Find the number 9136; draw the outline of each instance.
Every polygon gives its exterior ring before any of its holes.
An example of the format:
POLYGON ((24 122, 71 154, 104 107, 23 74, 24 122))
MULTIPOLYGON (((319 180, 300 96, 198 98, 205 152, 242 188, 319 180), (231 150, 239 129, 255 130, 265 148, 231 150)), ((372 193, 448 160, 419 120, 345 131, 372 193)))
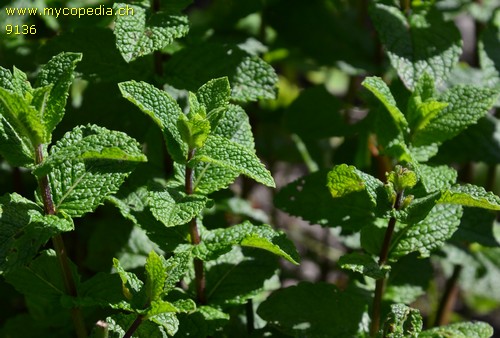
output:
POLYGON ((35 25, 11 25, 9 24, 5 26, 6 34, 9 35, 13 34, 14 35, 35 35, 36 33, 36 29, 35 25))

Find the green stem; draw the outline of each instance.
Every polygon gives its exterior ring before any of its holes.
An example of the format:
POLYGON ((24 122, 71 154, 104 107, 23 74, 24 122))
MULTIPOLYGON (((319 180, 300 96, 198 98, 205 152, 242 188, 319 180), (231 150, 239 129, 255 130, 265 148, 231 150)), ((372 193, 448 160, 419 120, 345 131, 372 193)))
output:
MULTIPOLYGON (((381 307, 383 295, 385 287, 386 277, 376 280, 376 285, 372 309, 372 315, 370 329, 370 337, 376 337, 377 334, 380 328, 381 312, 381 307)), ((391 240, 393 235, 396 223, 396 218, 391 217, 388 223, 388 226, 385 234, 383 243, 379 257, 379 266, 382 267, 387 263, 391 240)), ((402 191, 397 193, 396 199, 393 208, 398 211, 401 207, 404 196, 404 192, 402 191)))
MULTIPOLYGON (((72 297, 77 297, 77 293, 76 284, 73 277, 69 263, 69 260, 61 234, 56 234, 52 239, 54 249, 59 262, 66 294, 70 295, 72 297)), ((38 182, 44 207, 44 211, 46 215, 55 215, 56 213, 52 197, 51 189, 49 183, 47 174, 38 179, 38 182)), ((75 307, 71 309, 71 315, 75 328, 76 334, 78 338, 83 338, 87 337, 87 331, 82 313, 79 308, 75 307)), ((43 162, 43 145, 39 144, 36 148, 36 163, 39 164, 43 162)))
POLYGON ((313 160, 305 144, 300 137, 296 134, 291 134, 291 137, 295 144, 299 153, 301 156, 309 171, 311 173, 315 172, 319 170, 318 164, 313 160))
MULTIPOLYGON (((202 304, 206 304, 206 297, 205 293, 206 281, 204 272, 204 268, 203 261, 197 258, 194 259, 195 278, 197 297, 198 303, 202 304)), ((191 239, 191 243, 194 245, 198 245, 201 241, 201 238, 198 230, 196 217, 190 221, 189 227, 191 239)), ((189 195, 193 194, 193 169, 186 165, 185 170, 185 192, 189 195)), ((195 149, 189 149, 187 161, 189 162, 193 158, 195 153, 195 149)))

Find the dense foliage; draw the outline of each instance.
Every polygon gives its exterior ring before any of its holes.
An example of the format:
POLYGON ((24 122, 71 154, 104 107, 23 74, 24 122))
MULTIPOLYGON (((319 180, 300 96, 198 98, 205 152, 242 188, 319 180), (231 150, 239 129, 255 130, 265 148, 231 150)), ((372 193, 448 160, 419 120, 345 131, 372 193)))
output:
POLYGON ((496 0, 354 0, 276 0, 228 1, 160 0, 114 3, 109 0, 36 1, 8 0, 1 9, 0 25, 0 303, 0 337, 474 337, 487 338, 500 333, 500 237, 497 165, 500 161, 500 124, 497 113, 500 90, 500 8, 496 0), (86 9, 83 16, 39 14, 49 7, 56 12, 64 8, 86 9), (37 8, 39 15, 20 15, 19 8, 37 8), (87 15, 103 8, 113 15, 87 15))

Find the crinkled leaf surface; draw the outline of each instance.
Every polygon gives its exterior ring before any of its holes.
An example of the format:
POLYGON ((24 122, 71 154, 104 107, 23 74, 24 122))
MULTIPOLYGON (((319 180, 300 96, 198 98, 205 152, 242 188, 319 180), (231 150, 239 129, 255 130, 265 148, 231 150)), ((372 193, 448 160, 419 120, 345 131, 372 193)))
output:
POLYGON ((40 247, 46 243, 51 237, 61 232, 73 230, 73 222, 69 219, 61 218, 57 216, 51 215, 44 216, 41 208, 31 201, 15 193, 9 195, 5 195, 0 198, 0 227, 2 230, 0 233, 0 274, 5 273, 16 267, 28 264, 37 253, 40 247))
POLYGON ((460 205, 446 204, 437 204, 429 213, 425 219, 415 224, 407 225, 403 227, 398 227, 391 244, 390 255, 391 259, 395 259, 408 254, 414 251, 418 251, 422 257, 428 257, 432 251, 442 246, 446 240, 450 238, 458 228, 462 214, 462 208, 460 205))
POLYGON ((207 140, 204 146, 196 151, 195 155, 192 161, 195 165, 200 162, 208 163, 232 170, 233 170, 252 178, 258 182, 271 187, 275 187, 274 181, 270 173, 260 161, 253 151, 237 143, 216 135, 210 135, 207 140))
POLYGON ((199 214, 205 207, 208 201, 208 197, 201 195, 188 195, 177 189, 171 189, 167 188, 162 191, 151 191, 148 196, 150 209, 154 217, 168 227, 171 227, 187 223, 188 222, 199 214))
MULTIPOLYGON (((122 183, 136 165, 136 161, 131 161, 114 160, 110 161, 101 159, 91 160, 73 159, 69 158, 52 169, 49 174, 49 183, 53 196, 54 205, 57 211, 62 211, 73 217, 77 217, 94 210, 108 196, 117 192, 122 183)), ((140 153, 139 144, 125 134, 117 132, 112 132, 104 128, 92 125, 75 127, 71 132, 66 133, 50 150, 49 158, 53 156, 58 159, 58 153, 79 144, 86 138, 93 135, 102 135, 98 139, 111 143, 115 142, 113 152, 118 148, 121 153, 131 153, 133 158, 137 158, 140 153)))
POLYGON ((418 167, 418 172, 421 183, 425 190, 425 192, 430 193, 434 191, 443 190, 449 188, 456 183, 457 178, 457 174, 456 170, 451 167, 445 165, 437 166, 432 166, 421 164, 418 167))
POLYGON ((331 284, 302 282, 297 285, 276 291, 259 306, 257 313, 265 320, 287 334, 295 336, 320 337, 351 337, 356 336, 368 299, 360 294, 348 291, 341 292, 337 287, 331 284))
POLYGON ((78 53, 71 53, 65 52, 57 55, 51 59, 48 63, 43 66, 38 75, 35 87, 37 88, 52 85, 50 93, 41 111, 41 116, 49 142, 50 136, 57 125, 62 119, 64 115, 66 102, 69 95, 68 90, 73 81, 74 75, 74 71, 78 62, 82 60, 82 54, 78 53))
POLYGON ((384 324, 383 331, 383 337, 392 338, 397 338, 401 337, 410 338, 418 338, 423 326, 423 322, 420 313, 417 309, 413 309, 403 304, 392 304, 391 309, 384 324))
POLYGON ((426 72, 436 79, 438 86, 442 85, 461 55, 461 38, 460 33, 452 21, 445 21, 441 13, 433 9, 426 13, 416 10, 407 18, 399 8, 378 3, 371 7, 370 15, 379 34, 393 67, 408 88, 413 88, 422 73, 426 72))
POLYGON ((448 337, 459 338, 490 338, 494 333, 493 328, 489 324, 482 322, 464 322, 460 323, 456 323, 445 326, 433 328, 425 331, 421 332, 418 337, 421 338, 444 338, 448 337))
MULTIPOLYGON (((170 316, 164 317, 165 326, 160 326, 148 320, 142 322, 132 337, 166 338, 173 335, 177 332, 178 325, 178 321, 174 314, 170 314, 170 316), (168 329, 165 328, 166 325, 168 329)), ((109 334, 109 338, 118 338, 123 337, 128 329, 137 317, 137 314, 117 314, 106 318, 106 323, 108 324, 109 334)))
POLYGON ((39 177, 47 174, 53 169, 68 161, 78 161, 78 160, 90 162, 95 161, 107 161, 116 163, 118 165, 124 162, 132 163, 137 162, 145 162, 146 158, 137 142, 126 134, 122 132, 108 130, 104 128, 93 125, 89 125, 85 127, 80 127, 73 130, 74 134, 69 133, 65 135, 64 146, 58 143, 58 151, 51 151, 50 156, 46 157, 43 162, 35 168, 34 173, 39 177))
POLYGON ((456 185, 447 190, 442 193, 439 203, 451 203, 463 205, 463 206, 476 207, 500 211, 500 198, 491 192, 487 192, 483 187, 467 184, 465 185, 456 185))
MULTIPOLYGON (((248 117, 244 110, 239 106, 231 104, 221 118, 212 134, 220 136, 230 140, 235 143, 239 144, 249 150, 254 150, 254 141, 248 117)), ((211 163, 206 163, 200 162, 194 166, 194 181, 193 188, 195 193, 207 194, 225 188, 234 181, 240 173, 239 171, 225 167, 218 166, 211 163)), ((183 166, 173 165, 176 171, 176 175, 180 175, 181 179, 184 180, 184 170, 183 166)))
POLYGON ((196 93, 196 96, 200 104, 204 106, 208 115, 213 114, 215 110, 222 108, 222 109, 226 109, 228 105, 231 94, 231 90, 228 78, 226 77, 223 77, 215 79, 209 81, 200 87, 196 93))
POLYGON ((163 292, 164 288, 165 282, 167 275, 166 271, 164 267, 164 261, 158 254, 153 251, 151 251, 148 257, 145 265, 146 275, 146 293, 149 300, 151 302, 158 300, 161 296, 163 292))
POLYGON ((120 91, 125 98, 137 106, 159 126, 164 136, 168 151, 175 161, 181 163, 185 162, 187 154, 187 146, 183 141, 177 129, 177 121, 182 111, 176 101, 167 93, 147 83, 143 82, 128 81, 119 84, 120 91))
POLYGON ((233 99, 243 102, 254 101, 261 99, 274 99, 276 94, 276 86, 278 78, 273 68, 257 56, 252 56, 234 45, 224 45, 213 43, 200 43, 188 47, 174 54, 165 66, 165 74, 169 83, 178 88, 185 88, 194 91, 209 80, 223 76, 227 76, 231 85, 231 95, 233 99))
POLYGON ((150 239, 157 244, 160 248, 166 252, 172 252, 180 244, 189 243, 189 235, 188 226, 165 227, 163 223, 157 220, 153 215, 149 207, 149 200, 148 196, 150 193, 146 186, 135 187, 131 186, 126 182, 115 196, 109 196, 108 200, 115 205, 123 216, 146 231, 150 239))
POLYGON ((277 207, 291 215, 299 217, 313 224, 318 224, 331 227, 341 226, 343 230, 350 231, 358 231, 362 227, 373 222, 375 218, 373 201, 366 191, 361 191, 353 192, 341 198, 332 198, 332 197, 326 185, 327 170, 322 170, 300 178, 281 189, 276 196, 274 202, 277 207))
POLYGON ((470 86, 455 86, 440 96, 438 100, 449 104, 441 110, 436 115, 426 126, 419 130, 413 137, 412 143, 417 146, 422 145, 427 145, 433 143, 439 143, 452 138, 459 134, 469 126, 476 123, 482 117, 486 115, 498 96, 498 91, 486 88, 482 88, 470 86))
POLYGON ((380 267, 376 261, 369 255, 362 253, 352 253, 341 256, 339 259, 338 264, 342 269, 353 271, 372 278, 376 279, 385 278, 385 273, 380 267))
POLYGON ((219 229, 213 230, 203 235, 203 242, 194 247, 194 254, 205 260, 217 258, 222 254, 230 251, 233 246, 237 245, 257 248, 266 250, 285 259, 297 265, 300 259, 297 252, 292 243, 286 237, 285 233, 275 230, 270 226, 266 224, 256 226, 247 221, 243 223, 224 229, 219 229))
POLYGON ((0 87, 0 106, 2 117, 6 119, 19 135, 30 141, 30 148, 34 150, 36 145, 43 142, 47 142, 47 135, 42 124, 40 113, 21 96, 17 94, 0 87))
POLYGON ((122 3, 115 3, 113 9, 116 11, 120 9, 133 11, 133 15, 117 15, 114 32, 116 39, 116 45, 126 62, 130 62, 139 57, 150 54, 167 46, 175 40, 184 36, 188 33, 189 29, 187 16, 171 15, 161 12, 153 14, 141 6, 122 3))
POLYGON ((366 191, 375 206, 379 198, 378 194, 383 194, 384 192, 380 189, 384 187, 382 182, 372 176, 360 171, 353 166, 349 166, 345 164, 341 164, 334 167, 327 175, 327 186, 333 198, 343 197, 353 192, 366 191))
POLYGON ((395 100, 389 88, 385 82, 379 77, 367 77, 362 83, 362 85, 375 95, 385 107, 398 127, 400 131, 405 131, 408 126, 408 122, 403 114, 399 109, 395 100))
POLYGON ((165 287, 165 292, 167 293, 173 289, 174 289, 177 284, 184 276, 192 263, 191 259, 192 257, 190 252, 178 252, 167 260, 164 264, 164 268, 166 272, 165 287))

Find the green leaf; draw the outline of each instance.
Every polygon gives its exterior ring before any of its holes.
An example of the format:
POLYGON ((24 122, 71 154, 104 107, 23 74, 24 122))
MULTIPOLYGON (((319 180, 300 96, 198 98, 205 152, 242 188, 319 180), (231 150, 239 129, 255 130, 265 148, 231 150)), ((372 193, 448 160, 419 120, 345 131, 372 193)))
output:
POLYGON ((147 301, 147 296, 145 292, 144 283, 133 273, 125 271, 118 260, 119 259, 113 258, 113 265, 121 280, 122 284, 122 291, 123 295, 127 300, 127 302, 120 303, 117 307, 125 310, 132 311, 135 309, 141 309, 147 301))
POLYGON ((187 16, 169 15, 167 13, 159 12, 151 15, 145 8, 135 5, 131 5, 123 3, 115 3, 113 7, 115 12, 119 10, 128 12, 124 15, 117 14, 116 19, 114 33, 116 37, 116 45, 126 62, 132 61, 139 57, 150 54, 155 51, 160 50, 171 44, 174 40, 187 35, 189 28, 187 16), (133 13, 131 16, 127 13, 133 13))
POLYGON ((153 251, 151 251, 148 257, 145 265, 146 275, 146 292, 148 299, 152 303, 156 301, 162 296, 164 288, 166 278, 167 274, 164 267, 164 260, 162 260, 158 254, 153 251))
POLYGON ((270 173, 260 161, 253 151, 239 144, 222 137, 215 135, 210 135, 207 140, 204 146, 197 151, 191 163, 195 164, 200 162, 213 164, 227 169, 234 170, 270 187, 275 187, 274 181, 270 173))
POLYGON ((28 143, 28 146, 32 153, 37 145, 45 140, 45 132, 40 120, 39 113, 31 106, 26 102, 24 98, 17 94, 0 87, 0 111, 2 116, 23 140, 28 143))
POLYGON ((101 307, 110 307, 114 309, 122 309, 129 310, 130 308, 122 289, 122 281, 119 275, 100 272, 93 276, 89 279, 78 285, 78 297, 72 300, 75 306, 82 307, 100 306, 101 307))
POLYGON ((59 148, 57 152, 51 151, 50 155, 39 165, 34 169, 33 173, 39 177, 47 174, 53 169, 61 165, 69 160, 74 161, 81 161, 94 162, 105 161, 119 165, 125 163, 146 162, 146 157, 142 152, 139 144, 133 139, 123 132, 113 131, 93 125, 87 125, 89 126, 76 128, 73 132, 67 133, 64 137, 65 146, 61 147, 58 141, 59 148))
POLYGON ((470 86, 456 86, 447 91, 439 97, 439 101, 449 104, 436 114, 436 115, 426 126, 419 130, 413 137, 412 143, 417 146, 435 143, 439 143, 452 138, 459 134, 469 126, 477 123, 479 119, 487 114, 488 110, 492 107, 498 96, 498 91, 470 86))
POLYGON ((73 81, 74 75, 74 71, 78 62, 82 60, 82 54, 78 53, 71 53, 65 52, 57 55, 51 59, 48 63, 43 66, 38 75, 35 87, 38 88, 53 85, 50 94, 40 112, 47 137, 45 143, 50 143, 51 135, 57 125, 62 119, 64 115, 66 102, 68 97, 68 90, 73 81))
POLYGON ((192 263, 192 259, 191 252, 177 252, 174 256, 170 257, 164 264, 166 273, 167 274, 165 282, 165 293, 167 293, 175 288, 178 282, 184 277, 192 263))
POLYGON ((444 191, 438 203, 448 203, 459 204, 465 206, 483 208, 493 210, 500 210, 500 198, 491 192, 487 192, 483 187, 467 184, 465 185, 457 185, 452 187, 448 190, 444 191))
MULTIPOLYGON (((159 325, 148 320, 144 320, 135 332, 132 337, 164 338, 173 336, 177 331, 178 325, 178 321, 174 314, 169 314, 170 316, 159 317, 163 319, 161 322, 165 325, 159 325)), ((123 337, 132 324, 137 319, 137 314, 116 314, 106 318, 106 323, 108 324, 109 332, 109 336, 115 338, 123 337)))
POLYGON ((445 142, 440 146, 437 158, 441 162, 446 163, 457 162, 455 163, 476 162, 484 162, 490 164, 500 163, 500 123, 498 119, 488 114, 479 120, 477 124, 471 126, 454 138, 445 142))
POLYGON ((383 333, 383 337, 392 338, 418 338, 423 326, 423 322, 420 313, 417 309, 413 309, 403 304, 392 304, 391 309, 385 322, 384 321, 383 333))
POLYGON ((206 117, 196 113, 187 116, 183 114, 179 115, 179 119, 177 125, 179 131, 183 140, 188 144, 189 149, 201 148, 204 144, 209 135, 211 127, 210 122, 206 117))
MULTIPOLYGON (((49 158, 54 158, 56 163, 62 161, 66 155, 60 157, 58 152, 70 153, 80 145, 85 144, 88 137, 92 140, 97 139, 105 145, 113 145, 113 155, 120 149, 120 154, 125 153, 131 154, 134 161, 127 161, 115 160, 109 161, 100 159, 96 160, 89 160, 66 158, 66 160, 53 168, 49 175, 49 183, 53 195, 53 199, 56 212, 61 211, 73 217, 78 217, 94 210, 108 196, 117 192, 122 183, 136 165, 136 159, 141 157, 139 144, 125 134, 118 132, 112 132, 104 128, 93 125, 77 127, 67 133, 50 149, 49 158)), ((100 147, 96 149, 105 149, 100 147)))
POLYGON ((354 192, 339 198, 333 198, 325 184, 327 174, 327 170, 322 170, 298 179, 280 190, 274 200, 275 206, 291 215, 300 217, 312 224, 318 224, 331 227, 341 226, 345 231, 358 231, 364 226, 373 222, 375 218, 375 209, 372 197, 365 191, 360 191, 354 192))
MULTIPOLYGON (((337 165, 327 174, 327 186, 331 194, 334 199, 345 197, 352 193, 366 191, 366 193, 369 197, 372 203, 373 207, 375 207, 379 201, 387 200, 387 195, 383 188, 383 183, 369 174, 364 173, 353 166, 349 166, 345 164, 337 165)), ((383 205, 385 203, 379 203, 383 205)))
POLYGON ((177 129, 177 122, 182 111, 176 101, 167 93, 147 83, 143 82, 128 81, 119 84, 120 90, 124 98, 135 104, 159 126, 163 134, 168 150, 174 161, 181 163, 185 163, 187 155, 187 145, 183 142, 182 138, 177 129))
POLYGON ((498 229, 498 225, 496 221, 496 212, 472 207, 465 207, 461 221, 460 226, 452 239, 456 243, 465 242, 478 243, 483 246, 488 247, 496 247, 500 246, 500 238, 495 236, 494 229, 498 229))
MULTIPOLYGON (((227 109, 229 103, 231 92, 229 81, 227 77, 224 77, 215 79, 209 81, 199 88, 196 94, 200 104, 204 106, 207 114, 210 118, 210 114, 214 114, 216 110, 221 109, 227 109)), ((213 129, 216 125, 212 125, 213 129)))
POLYGON ((258 315, 287 334, 297 337, 310 337, 314 338, 325 337, 352 337, 356 336, 368 299, 360 294, 348 291, 341 292, 337 287, 331 284, 302 282, 295 286, 290 287, 274 292, 260 305, 257 311, 258 315))
POLYGON ((208 201, 207 196, 197 195, 188 195, 177 189, 166 188, 164 191, 151 191, 148 196, 149 200, 149 206, 152 213, 155 218, 166 226, 171 227, 187 223, 195 217, 198 216, 205 207, 208 201))
POLYGON ((146 186, 132 187, 127 181, 115 196, 108 197, 107 200, 117 206, 121 214, 126 218, 146 231, 149 238, 153 241, 165 252, 171 252, 175 250, 179 244, 184 244, 189 242, 189 232, 188 225, 184 226, 166 227, 154 217, 149 207, 149 193, 146 186))
POLYGON ((444 102, 440 102, 436 100, 436 96, 437 96, 434 84, 434 79, 429 74, 424 73, 415 86, 414 90, 408 102, 408 113, 407 113, 411 131, 414 138, 418 139, 418 135, 419 131, 425 128, 444 108, 448 106, 448 103, 444 102))
POLYGON ((362 191, 366 189, 364 181, 357 173, 358 171, 354 166, 350 166, 343 164, 335 166, 328 174, 327 179, 327 186, 333 198, 342 197, 349 194, 353 192, 362 191))
POLYGON ((198 43, 195 45, 189 46, 174 54, 165 65, 165 75, 171 85, 178 88, 185 88, 194 91, 212 79, 223 76, 227 76, 231 85, 231 95, 233 99, 242 102, 255 101, 259 99, 274 99, 277 91, 276 86, 278 79, 274 69, 268 64, 256 56, 252 56, 234 45, 224 45, 212 43, 198 43))
POLYGON ((74 229, 73 222, 69 219, 63 218, 53 215, 44 216, 41 208, 31 201, 15 193, 0 197, 0 231, 0 274, 6 273, 14 268, 28 264, 38 252, 39 248, 45 244, 51 237, 65 231, 69 231, 74 229))
POLYGON ((446 240, 448 240, 458 228, 462 214, 462 207, 458 205, 446 204, 437 204, 429 213, 425 219, 415 224, 411 224, 398 229, 395 234, 391 244, 390 255, 391 259, 395 260, 412 252, 418 251, 421 257, 428 257, 432 251, 442 246, 446 240))
POLYGON ((372 278, 375 279, 380 279, 385 277, 386 272, 381 269, 378 263, 374 260, 372 256, 366 254, 360 253, 352 253, 341 256, 339 259, 338 264, 342 269, 353 271, 372 278))
POLYGON ((445 338, 449 337, 458 338, 488 338, 492 337, 494 333, 493 328, 489 324, 481 322, 465 322, 452 324, 446 326, 438 327, 423 331, 419 334, 418 338, 445 338))
POLYGON ((391 270, 387 280, 383 300, 388 302, 401 303, 409 305, 416 301, 420 297, 428 292, 432 280, 434 275, 434 270, 430 259, 423 259, 419 257, 417 253, 413 253, 400 258, 398 261, 391 264, 391 270))
MULTIPOLYGON (((60 322, 67 322, 70 318, 68 309, 63 307, 61 303, 62 298, 65 294, 64 282, 54 250, 43 251, 43 252, 27 266, 17 268, 5 276, 6 280, 15 287, 17 291, 21 293, 25 296, 27 305, 31 315, 39 321, 43 321, 47 326, 60 326, 60 322)), ((72 269, 76 280, 78 280, 76 270, 72 269)))
POLYGON ((204 260, 212 260, 217 258, 224 253, 229 252, 234 245, 237 245, 262 249, 286 259, 292 263, 298 264, 300 259, 297 252, 292 243, 286 237, 284 232, 274 230, 270 225, 265 224, 256 226, 247 221, 243 223, 226 228, 213 230, 203 235, 203 242, 196 246, 193 253, 204 260))
POLYGON ((431 166, 420 164, 418 167, 418 172, 421 184, 424 188, 426 193, 430 193, 434 191, 443 190, 450 188, 454 184, 456 183, 457 178, 457 174, 456 170, 451 167, 445 165, 437 166, 431 166))
MULTIPOLYGON (((212 131, 212 135, 218 135, 239 144, 248 149, 254 149, 254 141, 251 128, 248 117, 244 110, 239 106, 230 104, 227 111, 223 115, 219 121, 216 128, 212 131)), ((239 171, 215 165, 211 163, 198 163, 194 168, 194 181, 193 188, 195 193, 208 194, 221 189, 225 188, 234 181, 236 177, 240 174, 239 171)), ((184 166, 173 165, 176 171, 176 175, 180 176, 182 181, 184 181, 184 166)))
POLYGON ((404 115, 399 109, 395 100, 389 88, 385 82, 381 78, 377 77, 367 77, 362 83, 362 85, 375 95, 378 99, 385 107, 398 127, 399 131, 406 132, 408 127, 408 123, 404 115))
POLYGON ((178 317, 180 322, 179 330, 177 334, 181 337, 186 337, 190 336, 195 337, 204 337, 212 335, 219 329, 229 322, 230 318, 229 314, 224 313, 216 308, 209 306, 201 306, 196 309, 196 311, 187 315, 180 314, 178 317))
POLYGON ((34 164, 35 160, 35 153, 31 142, 28 137, 19 134, 15 129, 5 118, 3 115, 1 104, 0 107, 0 154, 11 166, 18 167, 28 167, 34 164))
POLYGON ((233 250, 218 258, 217 260, 205 262, 206 276, 206 291, 207 303, 214 305, 229 305, 244 304, 249 299, 253 298, 261 292, 269 290, 272 285, 271 282, 276 278, 276 274, 278 267, 278 261, 277 257, 265 251, 248 248, 243 248, 235 246, 233 250))
POLYGON ((461 53, 461 38, 460 33, 452 21, 444 21, 441 13, 433 9, 426 13, 421 11, 414 11, 406 17, 399 8, 377 3, 371 7, 370 14, 393 67, 408 88, 413 88, 421 75, 426 72, 437 81, 438 86, 442 85, 457 62, 461 53))
POLYGON ((387 182, 392 184, 394 191, 400 192, 406 189, 410 189, 417 184, 417 174, 413 171, 403 167, 397 164, 393 171, 387 173, 387 182))

